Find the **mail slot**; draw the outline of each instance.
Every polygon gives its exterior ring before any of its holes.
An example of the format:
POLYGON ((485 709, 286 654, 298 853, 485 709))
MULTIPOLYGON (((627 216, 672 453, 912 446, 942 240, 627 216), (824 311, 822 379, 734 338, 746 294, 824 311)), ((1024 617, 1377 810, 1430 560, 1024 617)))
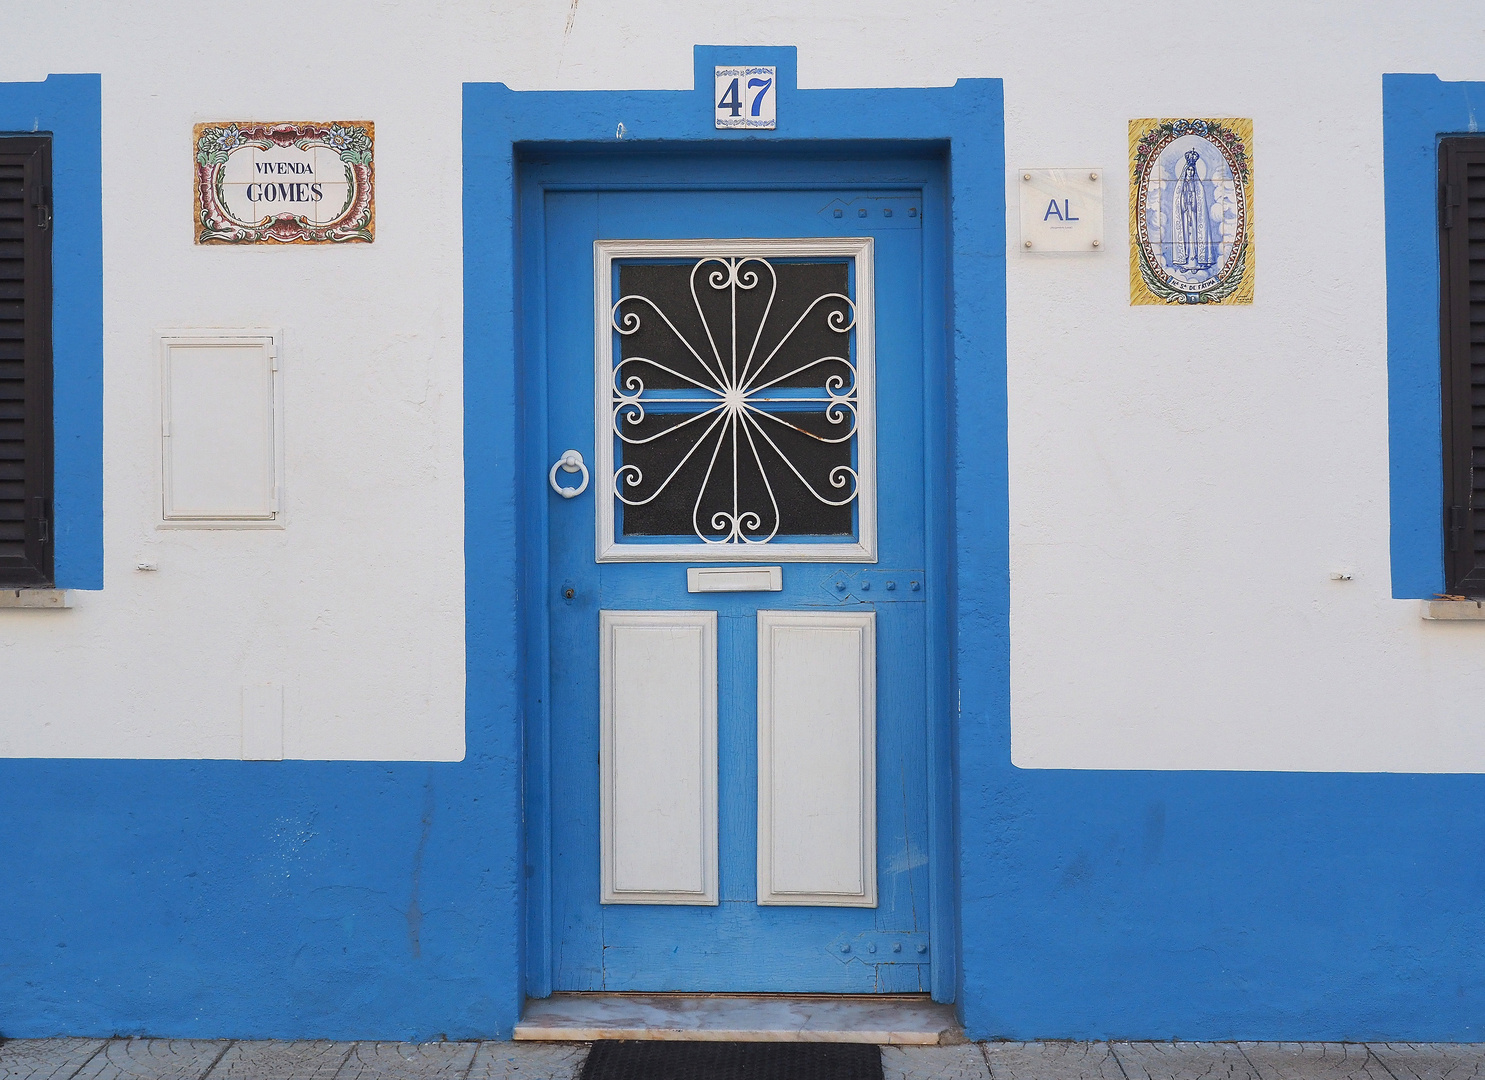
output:
POLYGON ((780 566, 708 567, 687 568, 687 585, 689 593, 738 592, 776 592, 782 590, 782 571, 780 566))

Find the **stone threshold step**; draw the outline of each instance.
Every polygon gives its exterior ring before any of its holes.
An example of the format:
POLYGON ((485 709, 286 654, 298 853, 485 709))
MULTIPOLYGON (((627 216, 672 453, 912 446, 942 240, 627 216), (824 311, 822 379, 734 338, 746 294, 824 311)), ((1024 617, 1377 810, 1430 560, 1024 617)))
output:
POLYGON ((952 1007, 932 1002, 927 995, 804 995, 559 993, 545 999, 529 999, 512 1038, 530 1041, 589 1041, 607 1039, 660 1040, 861 1042, 888 1045, 936 1045, 963 1041, 952 1007))

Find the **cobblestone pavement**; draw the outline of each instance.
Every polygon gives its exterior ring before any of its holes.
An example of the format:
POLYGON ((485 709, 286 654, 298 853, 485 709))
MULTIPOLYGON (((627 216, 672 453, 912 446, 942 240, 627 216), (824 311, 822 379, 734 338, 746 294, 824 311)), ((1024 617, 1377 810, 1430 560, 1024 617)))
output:
MULTIPOLYGON (((463 1042, 424 1043, 297 1041, 223 1041, 143 1039, 52 1039, 0 1041, 0 1080, 575 1080, 587 1051, 586 1045, 567 1043, 463 1042)), ((1484 1080, 1485 1044, 1381 1043, 1006 1042, 951 1046, 882 1048, 885 1080, 1427 1080, 1484 1080)))

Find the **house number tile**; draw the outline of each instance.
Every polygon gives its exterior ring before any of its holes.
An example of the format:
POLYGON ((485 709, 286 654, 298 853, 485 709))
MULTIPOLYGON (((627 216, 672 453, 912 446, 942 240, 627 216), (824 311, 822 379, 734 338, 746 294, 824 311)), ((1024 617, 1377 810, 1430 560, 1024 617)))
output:
POLYGON ((776 68, 771 66, 730 67, 716 66, 715 71, 715 126, 719 129, 776 129, 776 68))

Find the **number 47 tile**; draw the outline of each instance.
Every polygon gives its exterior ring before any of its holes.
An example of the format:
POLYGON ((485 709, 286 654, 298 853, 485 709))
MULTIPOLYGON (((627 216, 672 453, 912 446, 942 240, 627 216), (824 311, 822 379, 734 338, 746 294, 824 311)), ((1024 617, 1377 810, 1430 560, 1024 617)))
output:
POLYGON ((719 129, 776 129, 776 68, 771 66, 735 67, 716 66, 715 71, 715 126, 719 129))

